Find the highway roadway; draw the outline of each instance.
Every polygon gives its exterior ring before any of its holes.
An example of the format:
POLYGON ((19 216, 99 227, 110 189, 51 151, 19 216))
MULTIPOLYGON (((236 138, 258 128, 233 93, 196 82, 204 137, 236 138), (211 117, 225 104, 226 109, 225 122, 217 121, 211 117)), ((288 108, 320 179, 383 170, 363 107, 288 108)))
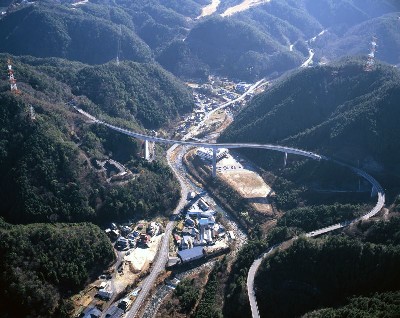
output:
MULTIPOLYGON (((376 206, 368 213, 359 218, 353 220, 340 223, 306 233, 306 237, 313 237, 327 233, 347 226, 362 219, 368 219, 380 211, 385 203, 385 194, 383 189, 375 179, 364 171, 360 169, 349 166, 340 162, 312 152, 290 147, 268 144, 240 143, 211 143, 199 141, 177 140, 163 138, 137 133, 105 122, 100 120, 77 107, 73 106, 77 111, 94 122, 105 126, 113 130, 138 139, 167 144, 173 144, 167 153, 168 162, 178 179, 181 186, 181 198, 178 205, 173 213, 176 214, 184 207, 188 191, 187 187, 179 173, 171 161, 171 156, 173 152, 179 145, 183 145, 195 147, 216 148, 226 148, 230 149, 241 148, 250 148, 271 150, 303 156, 316 160, 329 160, 341 165, 349 167, 354 172, 368 181, 376 191, 378 195, 378 200, 376 206)), ((143 282, 142 289, 126 317, 133 318, 137 315, 140 307, 153 286, 158 275, 163 271, 168 258, 169 240, 174 222, 170 221, 166 226, 165 233, 159 252, 150 274, 146 278, 143 282)), ((255 318, 259 316, 254 290, 254 277, 263 259, 273 251, 270 250, 259 257, 252 265, 249 270, 247 286, 252 315, 255 318)), ((221 105, 218 109, 224 108, 248 94, 250 90, 253 90, 265 81, 261 80, 255 84, 244 94, 237 99, 228 103, 221 105)), ((193 134, 189 133, 182 139, 189 139, 193 134)))
POLYGON ((150 141, 159 143, 177 145, 185 145, 194 147, 217 148, 226 148, 230 149, 245 148, 249 148, 271 150, 308 157, 309 158, 317 160, 323 159, 323 157, 315 153, 291 147, 269 144, 241 143, 211 143, 199 141, 195 141, 179 140, 169 139, 147 135, 131 131, 127 129, 116 126, 97 119, 97 118, 87 113, 81 109, 75 106, 73 106, 78 112, 84 115, 96 123, 101 124, 113 130, 138 139, 150 141))
MULTIPOLYGON (((378 213, 385 205, 385 192, 377 180, 361 169, 349 166, 336 160, 330 159, 327 157, 321 156, 322 159, 329 160, 341 165, 350 168, 355 173, 362 177, 370 183, 373 188, 377 193, 378 201, 372 210, 362 216, 351 220, 349 220, 309 232, 304 235, 307 237, 314 237, 331 232, 332 231, 346 227, 359 221, 368 219, 378 213)), ((279 247, 283 242, 271 248, 254 261, 249 270, 247 278, 247 287, 252 316, 252 318, 260 318, 254 287, 254 282, 255 276, 263 260, 279 247)))
MULTIPOLYGON (((141 286, 142 288, 135 301, 130 309, 126 314, 126 318, 132 318, 136 317, 143 303, 147 297, 151 289, 153 288, 157 278, 163 271, 168 260, 169 248, 169 239, 172 234, 172 230, 174 225, 174 221, 172 220, 167 224, 160 248, 157 255, 155 263, 154 263, 150 273, 143 281, 141 286)), ((167 159, 169 164, 178 180, 180 184, 181 192, 181 197, 179 202, 177 206, 173 212, 173 214, 178 214, 184 207, 186 203, 186 199, 188 194, 188 188, 181 176, 179 172, 173 163, 173 154, 178 145, 174 145, 168 149, 167 154, 167 159)))
MULTIPOLYGON (((178 170, 173 163, 172 155, 178 146, 183 145, 199 147, 215 147, 222 148, 226 146, 230 148, 241 148, 236 144, 213 144, 202 142, 195 142, 166 139, 142 134, 109 124, 84 111, 73 104, 69 104, 79 113, 83 115, 94 123, 102 124, 111 129, 138 139, 167 144, 172 144, 167 153, 168 164, 172 169, 180 184, 181 192, 181 197, 178 205, 172 213, 177 215, 183 208, 186 202, 188 192, 188 188, 178 170)), ((164 269, 168 259, 169 249, 169 238, 173 229, 174 221, 170 221, 166 226, 164 236, 150 273, 143 281, 141 286, 141 290, 125 317, 130 318, 136 317, 142 305, 155 283, 157 278, 164 269)), ((245 98, 249 94, 253 93, 256 89, 267 82, 263 79, 250 86, 246 92, 237 98, 233 100, 223 104, 209 113, 205 119, 197 125, 197 129, 208 119, 211 114, 245 98)), ((264 149, 271 149, 268 147, 277 147, 272 145, 258 145, 248 144, 252 147, 260 147, 264 149)), ((301 150, 291 148, 287 148, 290 153, 296 152, 301 152, 301 150)), ((183 139, 188 139, 192 137, 193 132, 184 136, 183 139)))

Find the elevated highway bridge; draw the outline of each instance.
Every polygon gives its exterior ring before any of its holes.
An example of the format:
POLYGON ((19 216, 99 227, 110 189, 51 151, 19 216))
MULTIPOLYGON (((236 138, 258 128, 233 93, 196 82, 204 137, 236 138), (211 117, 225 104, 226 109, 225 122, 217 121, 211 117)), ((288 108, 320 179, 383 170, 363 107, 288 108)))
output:
MULTIPOLYGON (((327 157, 308 151, 290 147, 270 144, 240 143, 211 143, 193 140, 188 140, 188 136, 182 140, 176 140, 147 135, 139 133, 104 122, 89 114, 80 108, 73 106, 75 110, 95 123, 105 126, 113 130, 141 140, 145 142, 145 151, 148 151, 148 142, 154 142, 173 145, 181 145, 197 147, 211 148, 213 152, 212 165, 212 176, 216 177, 216 155, 219 148, 235 149, 242 148, 246 148, 261 149, 277 151, 284 153, 284 161, 286 165, 287 154, 292 154, 302 156, 316 160, 327 160, 349 168, 356 174, 368 181, 372 187, 372 195, 376 194, 378 199, 376 204, 373 209, 369 211, 361 217, 336 224, 320 229, 315 230, 305 234, 306 237, 315 237, 339 229, 346 227, 356 222, 370 218, 379 212, 383 207, 385 203, 385 193, 382 187, 377 180, 361 169, 356 168, 327 157)), ((248 295, 253 318, 260 318, 254 290, 254 279, 257 271, 263 260, 279 247, 282 244, 277 244, 264 253, 257 259, 253 263, 249 270, 247 280, 248 295)), ((167 256, 165 252, 157 263, 158 270, 153 270, 150 276, 155 276, 150 279, 146 280, 146 284, 151 285, 151 282, 155 280, 157 274, 165 264, 167 256)), ((127 315, 127 317, 135 317, 139 309, 141 303, 147 294, 143 292, 140 296, 142 301, 136 301, 132 309, 127 315)), ((168 234, 172 228, 172 223, 171 221, 165 233, 168 234)), ((167 250, 167 246, 164 241, 162 250, 167 250)), ((149 154, 145 154, 146 159, 149 154)), ((150 290, 150 286, 146 289, 150 290)))

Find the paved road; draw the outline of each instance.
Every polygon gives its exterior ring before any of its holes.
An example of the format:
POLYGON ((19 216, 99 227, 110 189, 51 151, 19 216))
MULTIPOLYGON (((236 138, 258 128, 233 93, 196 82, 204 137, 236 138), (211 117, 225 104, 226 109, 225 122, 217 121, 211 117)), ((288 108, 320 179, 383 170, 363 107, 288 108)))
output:
MULTIPOLYGON (((167 139, 136 133, 104 122, 95 117, 74 105, 71 106, 81 114, 96 123, 102 124, 114 130, 139 139, 169 144, 173 144, 172 145, 167 152, 167 159, 169 164, 176 176, 180 184, 181 192, 181 197, 178 205, 173 212, 173 214, 178 214, 183 208, 186 203, 188 188, 173 161, 172 157, 173 153, 179 145, 200 146, 218 146, 217 144, 213 144, 201 142, 194 142, 174 140, 167 139)), ((164 269, 168 259, 169 249, 169 239, 174 225, 174 221, 170 221, 166 227, 164 236, 162 242, 155 259, 156 259, 150 273, 143 281, 141 287, 142 288, 138 296, 129 311, 126 313, 125 317, 133 318, 136 317, 143 303, 154 285, 157 278, 164 269)), ((223 104, 209 113, 205 119, 197 127, 201 124, 214 112, 230 105, 245 98, 249 94, 253 93, 256 88, 266 83, 266 80, 261 80, 254 84, 243 94, 239 97, 229 102, 223 104)), ((227 145, 231 148, 238 148, 237 144, 219 144, 219 147, 223 147, 227 145)), ((183 139, 191 139, 192 133, 188 133, 183 139)), ((288 151, 302 151, 291 148, 288 148, 288 151)), ((272 145, 265 145, 268 147, 277 147, 272 145)), ((258 145, 250 145, 256 147, 258 145)))
MULTIPOLYGON (((178 145, 185 145, 199 147, 224 148, 252 148, 273 150, 288 153, 304 156, 313 159, 321 160, 322 159, 332 161, 340 165, 349 167, 354 172, 367 180, 378 193, 378 200, 376 206, 368 213, 357 219, 336 224, 320 229, 306 233, 306 237, 313 237, 333 231, 347 226, 362 219, 368 219, 380 211, 384 205, 385 201, 385 194, 383 189, 377 181, 371 176, 360 169, 349 166, 340 162, 315 153, 295 148, 276 145, 266 144, 236 143, 212 143, 197 141, 175 140, 168 139, 141 134, 103 122, 93 116, 74 106, 77 111, 97 123, 102 124, 114 130, 139 139, 169 144, 174 144, 168 151, 168 161, 179 181, 181 185, 181 199, 174 213, 178 213, 183 207, 185 203, 188 190, 181 176, 174 166, 171 161, 171 153, 175 150, 178 145)), ((173 226, 173 221, 170 221, 166 228, 165 234, 159 254, 150 275, 143 282, 142 290, 131 309, 128 313, 127 317, 135 317, 141 304, 154 284, 156 278, 164 268, 168 257, 168 245, 169 239, 173 226)), ((263 257, 265 257, 270 253, 264 253, 260 258, 255 261, 251 267, 251 273, 249 270, 250 288, 248 293, 253 317, 259 317, 257 305, 253 286, 255 273, 256 273, 263 257)), ((218 108, 226 107, 228 105, 223 105, 218 108)), ((257 83, 251 87, 255 88, 257 83)), ((189 134, 185 137, 191 136, 189 134)))
POLYGON ((261 255, 259 258, 254 261, 249 270, 247 277, 247 287, 251 309, 252 315, 253 318, 260 318, 257 304, 256 299, 254 287, 254 283, 255 275, 264 258, 271 254, 274 250, 280 246, 278 245, 271 247, 268 251, 261 255))
POLYGON ((267 144, 243 143, 213 143, 198 141, 175 140, 152 136, 147 135, 135 132, 113 125, 107 123, 99 120, 95 117, 87 113, 81 109, 75 106, 73 106, 78 112, 84 115, 95 122, 103 125, 111 129, 127 135, 138 139, 167 144, 171 144, 184 145, 195 147, 216 148, 230 148, 228 149, 247 148, 261 149, 272 150, 277 151, 285 153, 299 155, 318 160, 323 159, 324 157, 312 152, 296 148, 277 145, 267 144))
MULTIPOLYGON (((150 273, 143 281, 141 290, 138 296, 130 309, 125 316, 128 318, 134 318, 137 314, 148 294, 154 285, 156 280, 159 275, 165 268, 165 266, 168 260, 169 246, 169 240, 174 225, 174 221, 169 221, 166 227, 164 236, 156 258, 156 260, 150 273)), ((186 203, 186 199, 188 194, 188 188, 172 161, 172 156, 174 151, 179 145, 173 145, 167 152, 167 159, 169 164, 176 176, 180 184, 181 192, 181 197, 178 205, 173 212, 173 214, 178 214, 183 208, 186 203)))
MULTIPOLYGON (((320 229, 309 232, 304 235, 307 237, 313 237, 324 234, 339 229, 346 227, 361 220, 365 220, 375 215, 384 207, 385 201, 385 194, 383 189, 377 180, 364 171, 360 169, 352 167, 348 165, 335 160, 330 159, 324 156, 323 159, 332 161, 340 165, 345 166, 349 168, 355 173, 367 180, 371 185, 376 192, 377 192, 378 198, 377 202, 373 209, 364 215, 360 217, 350 220, 339 223, 320 229)), ((256 297, 254 289, 254 279, 262 260, 272 253, 280 244, 279 244, 271 248, 270 249, 253 262, 249 270, 247 278, 247 283, 248 295, 251 308, 252 316, 254 318, 260 318, 256 297)))

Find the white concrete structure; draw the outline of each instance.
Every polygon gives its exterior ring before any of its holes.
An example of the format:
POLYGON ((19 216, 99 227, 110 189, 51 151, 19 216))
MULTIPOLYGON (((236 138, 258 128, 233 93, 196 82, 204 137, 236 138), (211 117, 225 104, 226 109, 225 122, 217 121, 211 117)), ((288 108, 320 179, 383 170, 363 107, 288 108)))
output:
MULTIPOLYGON (((211 161, 213 160, 213 151, 211 148, 207 148, 201 147, 200 149, 199 147, 196 153, 198 156, 204 160, 211 161)), ((225 157, 228 153, 228 149, 224 148, 218 148, 216 152, 216 159, 217 161, 225 157)))

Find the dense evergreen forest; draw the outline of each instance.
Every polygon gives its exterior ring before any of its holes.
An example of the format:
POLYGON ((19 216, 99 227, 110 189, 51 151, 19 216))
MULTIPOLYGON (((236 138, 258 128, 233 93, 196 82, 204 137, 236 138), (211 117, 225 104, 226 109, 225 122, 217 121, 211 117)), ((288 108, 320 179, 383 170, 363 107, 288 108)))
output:
POLYGON ((1 259, 0 266, 1 272, 0 309, 2 317, 47 317, 51 316, 66 317, 70 306, 66 298, 79 291, 92 279, 100 273, 112 262, 115 257, 108 238, 103 231, 96 226, 88 223, 74 224, 61 224, 51 225, 47 224, 15 225, 8 224, 0 218, 0 251, 1 259))
MULTIPOLYGON (((399 244, 391 245, 384 243, 371 244, 367 238, 363 241, 341 237, 330 237, 317 240, 297 240, 288 250, 277 253, 265 261, 256 279, 258 301, 261 317, 265 312, 272 317, 291 317, 298 316, 312 309, 327 306, 337 306, 345 303, 347 298, 357 294, 371 297, 370 301, 379 304, 374 310, 378 312, 385 306, 394 306, 398 309, 399 303, 394 294, 390 297, 386 297, 387 304, 384 297, 373 294, 377 292, 397 291, 400 286, 400 277, 397 269, 400 261, 399 244)), ((354 308, 346 310, 357 312, 356 300, 351 300, 354 308)), ((393 308, 386 317, 395 317, 393 308)), ((398 223, 398 219, 393 222, 398 223)))
MULTIPOLYGON (((72 110, 74 104, 106 121, 141 132, 157 129, 167 131, 176 120, 195 107, 191 93, 176 76, 186 80, 205 80, 211 73, 249 82, 262 78, 273 79, 300 66, 314 52, 313 68, 292 71, 250 102, 221 137, 220 141, 275 143, 312 150, 363 168, 384 180, 393 213, 400 212, 399 186, 400 130, 399 126, 400 74, 392 65, 400 64, 400 3, 396 0, 282 0, 265 3, 230 17, 219 16, 241 0, 223 0, 214 16, 197 19, 210 0, 92 0, 82 5, 72 0, 49 0, 25 1, 0 0, 0 180, 0 317, 67 317, 71 305, 68 298, 98 276, 115 258, 110 242, 100 227, 110 222, 169 215, 179 198, 179 185, 164 159, 146 163, 142 158, 142 142, 90 122, 72 110), (112 183, 109 173, 99 164, 109 159, 119 161, 129 171, 130 179, 112 183), (373 35, 378 44, 377 58, 384 62, 375 64, 372 72, 365 72, 364 67, 373 35), (6 60, 11 57, 21 95, 9 92, 6 60), (355 58, 337 59, 349 55, 363 55, 355 58)), ((170 312, 195 317, 248 317, 250 312, 246 290, 247 272, 254 259, 272 245, 299 236, 292 245, 264 261, 256 279, 257 295, 261 316, 284 317, 399 317, 400 218, 358 223, 342 233, 314 240, 303 238, 301 233, 358 216, 373 204, 368 187, 346 168, 323 162, 289 159, 287 167, 282 169, 282 156, 253 150, 244 153, 263 168, 262 175, 275 191, 272 201, 281 218, 266 234, 261 229, 261 217, 246 211, 238 195, 229 188, 210 182, 211 188, 238 210, 236 215, 249 231, 250 241, 238 252, 236 260, 222 259, 202 282, 185 279, 174 292, 177 307, 170 312), (338 188, 351 194, 329 194, 330 190, 338 188)))
MULTIPOLYGON (((91 1, 84 5, 72 6, 72 1, 55 2, 50 0, 43 0, 27 6, 15 5, 0 21, 0 52, 8 52, 17 55, 25 54, 40 57, 56 56, 92 64, 104 63, 117 58, 142 62, 155 60, 174 74, 186 78, 205 78, 208 74, 217 72, 222 75, 249 80, 253 80, 264 76, 273 77, 298 66, 308 57, 310 47, 316 49, 315 62, 336 59, 342 56, 368 53, 372 35, 379 37, 379 59, 396 64, 400 63, 396 48, 400 46, 398 13, 400 5, 395 1, 364 2, 359 0, 321 1, 306 0, 296 1, 291 0, 271 1, 227 18, 215 16, 197 20, 205 1, 163 1, 155 0, 117 1, 101 0, 91 1), (325 35, 310 40, 325 29, 325 35), (16 22, 20 27, 14 29, 16 22), (49 36, 43 37, 44 32, 49 36)), ((225 9, 239 1, 223 1, 216 12, 223 13, 225 9)))
POLYGON ((385 170, 398 175, 396 167, 400 157, 398 140, 399 128, 395 119, 398 113, 397 102, 400 98, 399 73, 395 68, 378 63, 373 72, 364 72, 363 67, 365 59, 347 59, 335 64, 298 71, 275 84, 266 92, 254 99, 250 105, 238 115, 235 121, 223 134, 221 141, 233 140, 238 141, 284 144, 317 151, 322 154, 350 162, 354 165, 360 164, 366 168, 380 172, 385 170))

